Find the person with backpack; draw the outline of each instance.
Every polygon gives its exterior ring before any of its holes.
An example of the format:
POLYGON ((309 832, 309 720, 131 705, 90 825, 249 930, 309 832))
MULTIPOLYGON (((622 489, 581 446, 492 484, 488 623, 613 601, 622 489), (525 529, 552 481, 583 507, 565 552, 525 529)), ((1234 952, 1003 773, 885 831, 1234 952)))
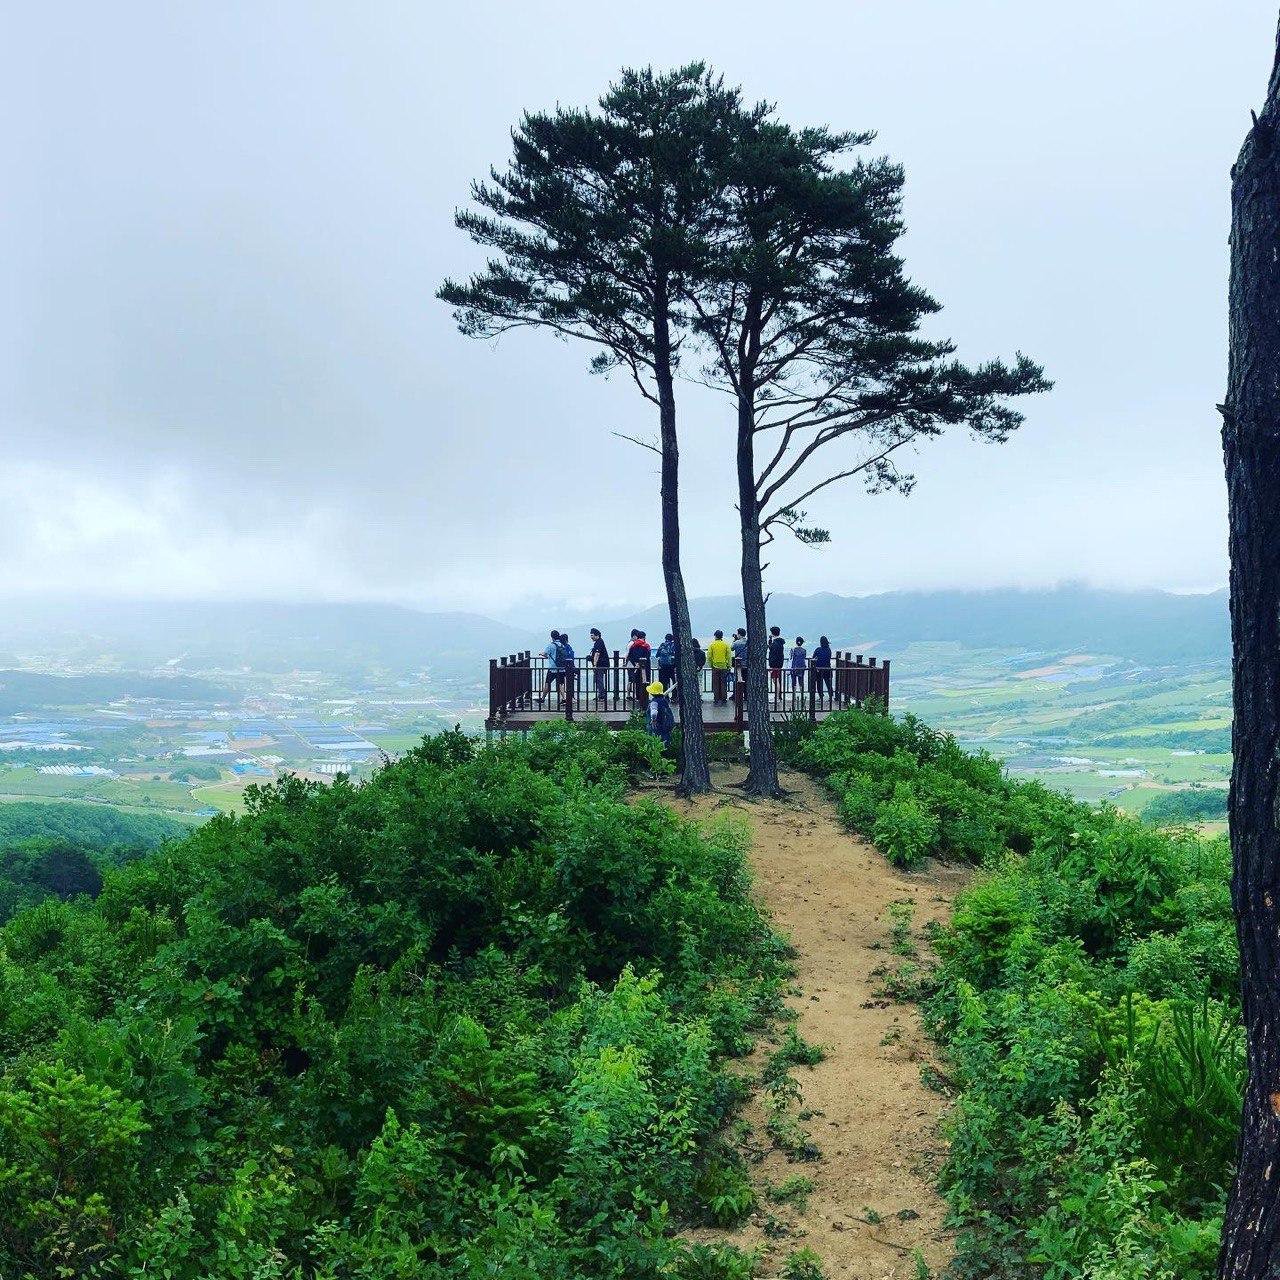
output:
POLYGON ((785 658, 785 641, 782 636, 779 627, 773 625, 770 629, 770 636, 768 644, 768 661, 772 691, 779 700, 782 694, 782 674, 785 658))
POLYGON ((545 647, 543 652, 547 663, 543 693, 538 698, 538 706, 542 705, 551 692, 560 682, 560 632, 553 629, 550 633, 550 641, 545 647))
POLYGON ((609 654, 599 629, 592 627, 590 634, 592 642, 588 660, 593 674, 595 699, 597 703, 607 701, 608 689, 609 654))
POLYGON ((561 632, 560 637, 560 682, 569 706, 573 705, 576 700, 576 665, 575 654, 567 634, 561 632))
POLYGON ((627 655, 627 664, 630 671, 633 697, 637 705, 644 705, 651 673, 651 650, 644 632, 633 628, 631 635, 631 643, 627 655))
POLYGON ((655 681, 645 688, 649 698, 646 719, 646 730, 660 739, 665 749, 669 747, 675 720, 669 697, 664 686, 659 681, 655 681))
POLYGON ((799 690, 802 699, 804 690, 804 683, 808 665, 808 658, 804 643, 803 637, 797 636, 795 644, 790 653, 791 684, 793 695, 799 690))
POLYGON ((707 647, 706 656, 711 669, 713 700, 714 705, 724 705, 728 699, 727 687, 733 659, 732 650, 729 644, 724 638, 722 630, 716 630, 713 639, 707 647))
POLYGON ((829 705, 833 699, 832 666, 833 657, 829 639, 824 634, 820 640, 812 655, 812 687, 815 698, 819 697, 824 689, 829 705))
POLYGON ((733 667, 730 678, 730 692, 733 693, 733 687, 737 680, 745 680, 748 649, 747 638, 745 628, 739 628, 735 631, 731 646, 733 657, 733 667))
POLYGON ((702 701, 702 686, 701 675, 707 664, 707 655, 698 638, 692 637, 694 665, 697 673, 698 700, 702 701))
POLYGON ((655 652, 655 658, 657 666, 658 680, 668 691, 674 685, 676 672, 676 645, 673 633, 667 633, 664 639, 655 652))

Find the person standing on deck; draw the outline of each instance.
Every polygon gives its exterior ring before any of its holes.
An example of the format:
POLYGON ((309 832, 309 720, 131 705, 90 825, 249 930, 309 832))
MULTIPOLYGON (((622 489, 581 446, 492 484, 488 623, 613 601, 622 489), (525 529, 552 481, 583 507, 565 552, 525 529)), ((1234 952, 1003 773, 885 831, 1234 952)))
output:
POLYGON ((720 705, 727 703, 727 688, 729 675, 731 671, 733 658, 731 646, 724 640, 723 630, 716 630, 713 639, 707 647, 707 658, 712 674, 713 704, 720 705))
POLYGON ((608 678, 609 658, 608 652, 599 629, 591 628, 590 635, 592 643, 589 658, 589 663, 592 669, 593 674, 595 701, 599 703, 607 700, 608 692, 607 682, 608 678))
POLYGON ((791 684, 793 695, 797 690, 803 696, 805 676, 808 664, 808 658, 804 643, 803 637, 797 636, 790 654, 791 684))
POLYGON ((658 680, 668 692, 675 683, 676 661, 676 645, 673 633, 667 633, 664 639, 655 652, 658 676, 658 680))
POLYGON ((566 698, 571 706, 576 700, 576 663, 575 654, 567 635, 563 631, 560 635, 560 682, 566 698))
POLYGON ((733 654, 733 669, 730 682, 732 695, 733 687, 737 680, 745 680, 748 648, 745 628, 740 628, 735 631, 731 646, 733 654))
POLYGON ((631 644, 627 653, 627 664, 630 670, 633 697, 637 706, 644 705, 651 670, 651 650, 643 631, 633 629, 631 635, 631 644))
POLYGON ((553 629, 550 633, 550 641, 544 649, 544 656, 547 662, 544 687, 543 693, 537 698, 540 706, 550 694, 553 687, 559 683, 560 673, 560 632, 553 629))
POLYGON ((770 670, 770 677, 773 694, 780 699, 782 692, 782 674, 785 658, 785 642, 778 627, 773 625, 770 629, 770 637, 768 645, 768 663, 770 670))
POLYGON ((815 699, 824 691, 829 704, 833 698, 832 669, 832 650, 828 639, 824 634, 820 640, 812 655, 812 687, 815 699))

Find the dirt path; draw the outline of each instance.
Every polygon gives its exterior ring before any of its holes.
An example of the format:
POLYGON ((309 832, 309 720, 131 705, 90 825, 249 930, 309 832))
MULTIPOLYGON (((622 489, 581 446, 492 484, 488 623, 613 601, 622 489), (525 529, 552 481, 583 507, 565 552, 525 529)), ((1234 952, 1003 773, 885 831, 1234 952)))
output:
MULTIPOLYGON (((826 1049, 824 1061, 792 1071, 802 1094, 797 1113, 822 1155, 817 1161, 791 1161, 766 1136, 767 1097, 760 1093, 747 1109, 744 1147, 752 1157, 760 1207, 739 1230, 698 1232, 699 1237, 764 1248, 763 1276, 777 1275, 790 1252, 807 1246, 819 1255, 829 1280, 914 1280, 917 1248, 935 1276, 951 1255, 943 1220, 945 1208, 932 1181, 943 1147, 936 1127, 945 1099, 922 1083, 921 1068, 931 1061, 931 1049, 913 1005, 896 1002, 884 994, 885 976, 909 960, 893 944, 894 903, 912 903, 911 935, 922 949, 921 929, 928 921, 945 919, 966 873, 937 865, 912 875, 892 868, 880 854, 848 833, 830 802, 809 779, 792 774, 783 781, 791 794, 782 802, 749 803, 724 790, 678 807, 701 816, 728 807, 746 813, 753 827, 753 861, 760 894, 778 927, 796 948, 796 1027, 803 1040, 826 1049), (806 1204, 771 1199, 769 1190, 800 1174, 813 1180, 806 1204)), ((773 1046, 765 1044, 746 1065, 758 1073, 773 1046)), ((715 779, 721 789, 741 772, 725 769, 715 779)))

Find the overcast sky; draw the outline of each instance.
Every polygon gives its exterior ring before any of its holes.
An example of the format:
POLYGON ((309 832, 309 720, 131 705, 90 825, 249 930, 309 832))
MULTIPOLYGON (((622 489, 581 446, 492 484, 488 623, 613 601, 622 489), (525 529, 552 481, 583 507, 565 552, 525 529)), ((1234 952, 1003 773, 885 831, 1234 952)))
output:
MULTIPOLYGON (((523 109, 592 102, 621 65, 707 60, 793 121, 880 131, 874 148, 906 165, 907 270, 945 305, 938 324, 971 360, 1024 350, 1042 362, 1058 388, 1032 402, 1020 436, 998 448, 958 436, 922 450, 910 499, 833 489, 811 511, 835 536, 824 550, 776 547, 769 581, 777 590, 863 592, 912 586, 1089 583, 1199 589, 1225 582, 1225 505, 1215 408, 1224 388, 1228 171, 1271 68, 1275 0, 1083 0, 1057 6, 1016 0, 885 0, 507 4, 120 3, 23 5, 9 9, 0 78, 0 591, 92 590, 137 596, 371 598, 499 612, 544 596, 597 606, 660 598, 655 460, 608 432, 651 433, 649 408, 622 381, 591 378, 583 351, 530 332, 487 345, 462 339, 434 293, 441 279, 476 267, 478 252, 451 224, 471 180, 508 155, 508 130, 523 109)), ((732 591, 738 571, 729 406, 688 390, 684 410, 686 567, 692 593, 732 591)))

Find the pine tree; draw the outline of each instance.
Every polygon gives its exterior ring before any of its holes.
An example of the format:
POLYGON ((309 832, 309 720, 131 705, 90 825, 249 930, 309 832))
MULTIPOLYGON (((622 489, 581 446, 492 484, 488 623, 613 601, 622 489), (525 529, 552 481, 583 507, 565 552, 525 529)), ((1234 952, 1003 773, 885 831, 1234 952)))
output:
POLYGON ((706 278, 686 299, 709 357, 705 377, 735 401, 742 585, 748 632, 747 699, 751 738, 750 793, 777 793, 777 767, 769 719, 762 551, 781 532, 811 545, 829 540, 827 530, 807 524, 801 505, 838 481, 859 476, 870 491, 910 491, 914 477, 898 465, 899 450, 960 424, 984 439, 1003 442, 1022 420, 1005 399, 1049 388, 1040 367, 1020 355, 1010 366, 996 360, 971 369, 952 359, 953 344, 920 336, 919 325, 939 304, 907 279, 895 248, 901 230, 902 167, 883 159, 846 164, 848 153, 872 140, 871 133, 835 133, 823 128, 795 130, 777 121, 770 106, 735 113, 736 138, 716 182, 722 202, 706 278))
POLYGON ((662 561, 672 628, 678 647, 677 688, 683 743, 681 786, 685 792, 706 791, 710 782, 687 597, 680 559, 679 456, 674 388, 686 326, 682 298, 697 290, 720 200, 712 181, 729 135, 726 123, 738 112, 738 95, 696 63, 666 74, 625 69, 592 111, 567 109, 525 115, 513 134, 513 154, 507 168, 473 187, 473 199, 483 212, 459 211, 456 224, 494 254, 484 271, 465 283, 446 281, 438 295, 453 305, 463 333, 488 338, 520 326, 540 327, 596 347, 591 369, 603 373, 621 369, 657 411, 661 467, 662 561))
POLYGON ((1219 1276, 1233 1280, 1262 1280, 1280 1273, 1280 780, 1280 613, 1280 343, 1280 34, 1264 107, 1249 132, 1232 171, 1232 218, 1229 302, 1230 343, 1227 397, 1220 407, 1229 505, 1230 601, 1233 653, 1233 771, 1228 802, 1233 865, 1232 895, 1237 924, 1248 1071, 1236 1172, 1225 1215, 1219 1276))

